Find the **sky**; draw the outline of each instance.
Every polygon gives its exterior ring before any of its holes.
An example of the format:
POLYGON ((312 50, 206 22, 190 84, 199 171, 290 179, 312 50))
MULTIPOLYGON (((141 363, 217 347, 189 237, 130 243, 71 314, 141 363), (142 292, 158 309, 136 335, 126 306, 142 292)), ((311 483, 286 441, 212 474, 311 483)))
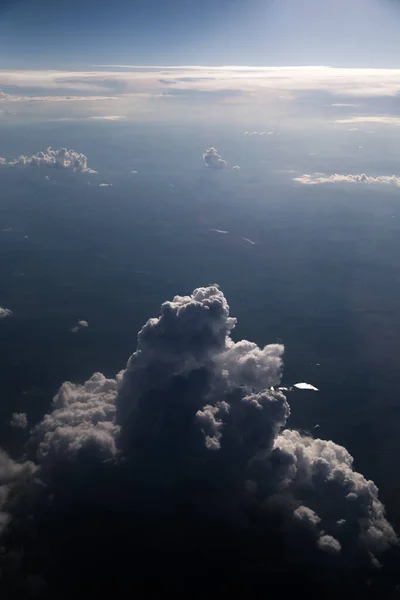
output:
POLYGON ((397 0, 255 0, 171 0, 167 3, 163 0, 116 0, 112 3, 72 0, 63 4, 47 0, 4 0, 0 6, 0 68, 87 68, 92 64, 159 64, 256 65, 310 65, 399 67, 400 43, 397 33, 400 21, 400 13, 397 0))

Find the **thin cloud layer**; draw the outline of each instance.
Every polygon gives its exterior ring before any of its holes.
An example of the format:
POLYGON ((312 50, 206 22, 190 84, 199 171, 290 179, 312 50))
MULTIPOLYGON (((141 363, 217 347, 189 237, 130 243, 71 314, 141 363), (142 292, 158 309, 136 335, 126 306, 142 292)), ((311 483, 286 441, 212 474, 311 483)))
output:
POLYGON ((326 175, 322 173, 317 173, 313 174, 307 174, 294 178, 293 181, 306 185, 330 184, 341 183, 355 183, 376 184, 391 185, 396 187, 400 187, 400 177, 395 175, 389 176, 369 176, 365 174, 340 174, 326 175))
POLYGON ((392 125, 400 125, 400 118, 396 116, 384 115, 377 115, 373 116, 354 116, 347 118, 339 119, 334 122, 341 124, 360 123, 374 123, 392 125))
MULTIPOLYGON (((166 93, 176 90, 185 90, 205 92, 212 91, 234 91, 251 94, 263 92, 275 92, 281 94, 287 92, 322 91, 346 98, 346 105, 351 97, 386 97, 396 96, 400 91, 400 69, 335 68, 320 66, 300 67, 198 66, 181 66, 177 67, 121 65, 119 71, 101 71, 102 65, 95 70, 85 72, 45 70, 0 70, 0 85, 7 92, 7 86, 18 87, 22 89, 69 90, 79 93, 85 92, 88 96, 100 93, 107 95, 118 95, 129 93, 145 93, 149 94, 166 93)), ((111 68, 118 66, 110 64, 111 68)))
POLYGON ((291 410, 285 395, 275 388, 281 381, 283 346, 275 343, 262 348, 246 340, 236 342, 230 337, 237 320, 230 316, 227 300, 217 286, 196 289, 190 296, 178 296, 162 305, 160 316, 149 320, 138 333, 137 348, 124 370, 111 380, 98 372, 82 385, 64 382, 45 417, 34 427, 26 450, 30 460, 13 461, 4 453, 0 453, 0 496, 3 527, 1 563, 3 578, 0 583, 7 592, 29 596, 32 579, 41 583, 42 597, 70 598, 84 590, 88 599, 111 589, 114 595, 184 589, 205 592, 212 583, 213 591, 253 592, 267 589, 283 593, 311 583, 318 597, 326 597, 340 589, 362 594, 371 587, 378 557, 397 542, 374 483, 353 470, 353 460, 347 450, 331 441, 315 439, 285 428, 291 410))
POLYGON ((0 158, 0 164, 7 166, 27 166, 53 168, 66 169, 83 173, 95 174, 98 172, 88 167, 88 159, 84 154, 64 148, 56 150, 49 146, 45 152, 41 151, 31 156, 21 156, 16 159, 9 161, 4 158, 0 158))
POLYGON ((210 147, 203 155, 203 159, 207 167, 211 169, 225 169, 227 166, 227 162, 224 160, 222 158, 214 147, 210 147))

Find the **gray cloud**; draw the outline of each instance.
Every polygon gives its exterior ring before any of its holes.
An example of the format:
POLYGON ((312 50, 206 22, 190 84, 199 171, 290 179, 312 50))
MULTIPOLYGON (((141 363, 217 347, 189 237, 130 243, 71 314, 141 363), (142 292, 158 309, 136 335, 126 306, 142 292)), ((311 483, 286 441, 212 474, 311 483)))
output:
POLYGON ((11 427, 23 429, 27 429, 28 423, 27 414, 25 413, 18 413, 16 412, 12 414, 12 416, 10 422, 11 427))
POLYGON ((6 318, 12 316, 12 311, 10 310, 0 306, 0 319, 6 318))
POLYGON ((210 147, 203 155, 203 159, 207 167, 213 169, 225 169, 227 166, 227 162, 224 160, 222 158, 214 147, 210 147))
POLYGON ((22 155, 16 159, 9 161, 4 158, 0 158, 0 164, 11 166, 25 166, 44 167, 66 169, 86 173, 94 174, 98 172, 88 168, 88 159, 84 154, 64 148, 56 150, 49 147, 45 152, 41 151, 31 156, 24 156, 22 155))
POLYGON ((364 575, 370 578, 379 555, 397 543, 374 484, 353 470, 353 460, 347 450, 331 441, 315 439, 285 428, 291 410, 285 395, 272 387, 280 384, 284 346, 275 343, 262 348, 246 340, 235 342, 230 335, 236 324, 222 291, 215 284, 163 303, 159 317, 150 319, 138 333, 137 347, 124 370, 111 380, 98 372, 82 385, 63 383, 49 411, 33 429, 28 445, 29 461, 14 462, 4 453, 0 455, 0 504, 3 521, 3 558, 18 553, 19 562, 4 566, 4 586, 21 585, 22 573, 46 580, 50 597, 55 595, 54 583, 62 572, 66 596, 83 588, 98 592, 108 585, 117 593, 127 587, 144 590, 160 583, 162 589, 195 581, 198 587, 210 585, 208 578, 202 583, 195 576, 199 568, 215 573, 214 589, 223 590, 236 582, 240 589, 288 589, 285 585, 300 585, 310 578, 316 586, 344 586, 355 577, 364 586, 364 575), (29 539, 41 540, 31 547, 29 539), (281 577, 292 572, 293 578, 281 577))

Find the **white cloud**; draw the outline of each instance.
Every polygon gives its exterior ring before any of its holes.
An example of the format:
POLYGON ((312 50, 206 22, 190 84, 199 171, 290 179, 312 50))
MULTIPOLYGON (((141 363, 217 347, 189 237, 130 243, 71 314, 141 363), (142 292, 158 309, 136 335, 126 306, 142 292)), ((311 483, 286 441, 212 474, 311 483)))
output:
POLYGON ((393 125, 400 125, 400 117, 393 116, 387 115, 376 115, 374 116, 354 116, 347 118, 343 119, 339 119, 334 122, 342 124, 359 123, 375 123, 393 125))
POLYGON ((340 174, 326 175, 322 173, 316 173, 312 174, 307 174, 294 178, 293 181, 307 185, 329 184, 340 183, 355 183, 376 184, 391 185, 396 187, 400 187, 400 177, 395 175, 389 176, 369 176, 365 174, 340 174))
POLYGON ((87 158, 84 154, 64 148, 55 150, 50 147, 45 151, 41 151, 31 156, 24 156, 22 155, 16 159, 9 161, 3 158, 0 158, 0 164, 14 167, 15 166, 28 166, 67 169, 84 173, 94 174, 98 172, 89 168, 87 162, 87 158))
POLYGON ((47 95, 39 96, 17 95, 12 95, 4 94, 2 97, 0 94, 0 101, 5 100, 8 102, 34 102, 32 103, 39 102, 53 103, 64 102, 88 102, 101 101, 115 100, 119 99, 115 96, 84 96, 80 95, 70 96, 51 96, 47 95))
POLYGON ((341 108, 354 107, 358 107, 358 105, 353 103, 333 103, 329 106, 334 107, 341 108))
POLYGON ((222 158, 214 147, 210 147, 203 155, 203 159, 207 167, 211 169, 225 169, 227 166, 227 162, 224 160, 222 158))
MULTIPOLYGON (((280 97, 288 92, 325 91, 340 96, 364 97, 395 96, 400 92, 400 69, 331 68, 322 66, 300 67, 269 67, 223 66, 219 67, 197 66, 165 67, 153 66, 131 69, 127 66, 123 71, 109 71, 93 70, 84 72, 47 70, 0 70, 0 85, 6 88, 10 86, 25 89, 33 88, 47 90, 71 89, 77 92, 85 92, 89 95, 99 91, 109 95, 122 95, 132 93, 159 94, 173 90, 222 91, 232 90, 252 94, 259 92, 272 92, 280 97)), ((345 102, 337 104, 351 104, 345 102)))
POLYGON ((302 390, 319 391, 318 388, 317 388, 311 384, 303 382, 301 382, 293 385, 293 387, 302 390))
POLYGON ((0 306, 0 319, 6 318, 12 316, 12 311, 8 309, 4 308, 0 306))
POLYGON ((127 118, 126 116, 108 115, 106 116, 93 116, 89 118, 95 120, 100 120, 117 121, 122 120, 127 118))

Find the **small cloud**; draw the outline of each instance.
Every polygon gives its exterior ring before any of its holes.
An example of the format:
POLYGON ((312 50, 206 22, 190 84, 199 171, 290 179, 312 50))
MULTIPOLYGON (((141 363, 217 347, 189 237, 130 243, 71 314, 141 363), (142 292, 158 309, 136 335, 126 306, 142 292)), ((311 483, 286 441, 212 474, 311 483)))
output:
POLYGON ((69 330, 73 333, 77 333, 81 330, 89 327, 88 321, 84 320, 79 320, 77 324, 77 325, 74 326, 69 330))
POLYGON ((306 185, 330 184, 339 183, 358 183, 375 184, 392 185, 396 187, 400 187, 400 177, 395 175, 389 176, 369 176, 365 174, 340 174, 326 175, 322 173, 316 173, 312 174, 307 174, 294 178, 293 181, 306 185))
POLYGON ((322 535, 318 541, 318 547, 322 550, 331 554, 339 554, 341 551, 341 545, 339 541, 333 537, 329 535, 322 535))
POLYGON ((4 308, 0 306, 0 319, 3 319, 12 316, 12 311, 8 309, 4 308))
POLYGON ((220 234, 228 234, 228 231, 224 230, 214 229, 210 229, 210 231, 220 234))
POLYGON ((233 170, 237 171, 241 169, 242 168, 238 165, 236 165, 232 167, 232 171, 233 170))
POLYGON ((206 164, 207 168, 218 170, 225 169, 227 166, 227 162, 224 160, 222 158, 214 147, 210 147, 203 155, 203 159, 206 164))
POLYGON ((111 115, 108 115, 104 116, 94 116, 90 117, 90 119, 95 120, 117 121, 122 120, 128 118, 125 116, 111 115))
POLYGON ((251 245, 255 245, 256 243, 250 239, 242 237, 241 239, 247 243, 251 245))
POLYGON ((101 187, 112 187, 112 184, 108 183, 102 183, 98 186, 101 187))
POLYGON ((342 108, 346 107, 356 107, 360 106, 358 104, 350 103, 334 103, 329 106, 334 107, 342 108))
POLYGON ((15 412, 14 414, 13 412, 10 422, 10 426, 14 428, 25 429, 27 428, 28 424, 27 414, 25 413, 19 413, 15 412))
POLYGON ((303 390, 320 391, 316 387, 310 384, 303 382, 299 383, 297 383, 292 386, 298 389, 303 390))
POLYGON ((138 171, 136 170, 132 170, 131 173, 133 175, 137 175, 138 173, 138 171))

